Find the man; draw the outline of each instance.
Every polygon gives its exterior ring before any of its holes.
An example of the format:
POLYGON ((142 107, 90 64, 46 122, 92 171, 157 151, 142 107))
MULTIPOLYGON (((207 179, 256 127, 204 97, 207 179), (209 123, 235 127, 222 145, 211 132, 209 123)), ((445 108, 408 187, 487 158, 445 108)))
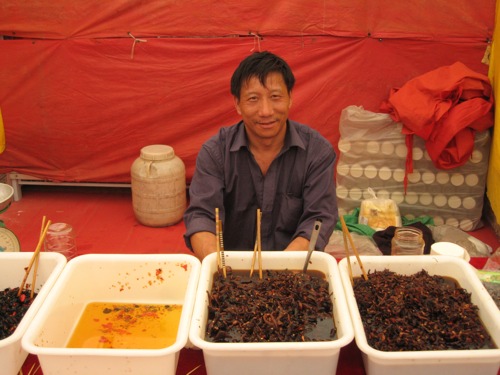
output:
POLYGON ((224 246, 226 250, 253 250, 256 238, 257 209, 261 209, 261 242, 263 250, 307 250, 315 220, 322 219, 322 225, 316 248, 322 250, 326 245, 338 218, 334 179, 333 180, 335 154, 331 144, 316 131, 306 126, 288 119, 295 79, 289 66, 283 59, 269 52, 258 52, 249 56, 242 61, 232 76, 231 89, 236 109, 243 121, 229 127, 221 128, 218 134, 207 141, 200 150, 190 188, 190 204, 184 215, 186 228, 185 239, 187 245, 200 260, 216 250, 215 225, 215 208, 219 209, 223 227, 224 246))

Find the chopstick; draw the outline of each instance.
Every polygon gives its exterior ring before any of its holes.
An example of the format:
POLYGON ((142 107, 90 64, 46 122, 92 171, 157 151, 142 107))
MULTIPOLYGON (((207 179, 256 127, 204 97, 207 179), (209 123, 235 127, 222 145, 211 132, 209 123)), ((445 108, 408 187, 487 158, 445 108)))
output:
POLYGON ((250 273, 250 277, 253 275, 255 263, 258 253, 259 271, 259 278, 262 279, 262 268, 261 245, 261 233, 260 229, 261 225, 261 216, 262 214, 260 209, 257 209, 256 230, 257 234, 256 235, 256 239, 254 247, 252 260, 250 273))
POLYGON ((217 267, 219 271, 221 267, 220 256, 220 235, 219 216, 219 208, 215 208, 215 221, 216 241, 217 261, 217 267))
POLYGON ((259 279, 262 279, 263 275, 262 270, 262 257, 261 236, 261 218, 262 214, 260 209, 258 209, 257 212, 257 236, 258 250, 257 248, 258 255, 259 275, 259 279))
POLYGON ((219 218, 219 208, 216 208, 215 211, 216 217, 215 221, 216 229, 216 238, 217 260, 217 264, 219 271, 221 268, 225 279, 227 275, 226 272, 224 252, 222 221, 219 218))
POLYGON ((368 277, 360 258, 359 254, 347 227, 344 219, 342 215, 341 214, 340 219, 342 225, 342 229, 344 234, 344 240, 345 244, 345 237, 347 237, 358 262, 360 266, 362 271, 363 277, 366 280, 368 280, 368 277))
POLYGON ((225 260, 224 251, 223 234, 222 221, 219 221, 219 234, 220 252, 221 262, 224 279, 225 278, 227 277, 226 270, 225 260))
MULTIPOLYGON (((31 293, 30 296, 32 300, 34 296, 35 283, 36 284, 37 273, 39 262, 39 256, 37 256, 35 262, 35 266, 32 281, 31 293)), ((41 229, 40 232, 40 236, 42 236, 45 225, 46 220, 46 216, 43 216, 41 229)))
MULTIPOLYGON (((37 246, 28 266, 24 277, 18 292, 18 296, 20 296, 25 285, 27 279, 31 271, 33 265, 38 256, 46 235, 48 229, 51 223, 51 221, 49 220, 43 230, 38 242, 37 246)), ((33 285, 32 288, 34 287, 33 285)))
POLYGON ((258 242, 256 237, 255 245, 254 246, 252 259, 250 272, 249 276, 252 277, 254 271, 254 267, 256 259, 257 252, 258 246, 258 242))
MULTIPOLYGON (((349 251, 347 237, 342 224, 343 239, 344 247, 345 250, 348 267, 349 277, 350 277, 351 285, 355 284, 354 283, 353 277, 352 268, 350 260, 350 256, 349 251)), ((343 218, 341 218, 341 222, 343 222, 343 218)))

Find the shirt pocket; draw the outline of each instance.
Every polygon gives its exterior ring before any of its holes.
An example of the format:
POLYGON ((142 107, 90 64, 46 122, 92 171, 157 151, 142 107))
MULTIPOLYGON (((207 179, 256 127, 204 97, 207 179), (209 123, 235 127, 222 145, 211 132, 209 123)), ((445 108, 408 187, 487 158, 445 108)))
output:
POLYGON ((276 225, 276 229, 279 231, 288 233, 292 234, 295 232, 301 217, 303 210, 303 199, 289 194, 282 194, 280 198, 280 208, 276 225))

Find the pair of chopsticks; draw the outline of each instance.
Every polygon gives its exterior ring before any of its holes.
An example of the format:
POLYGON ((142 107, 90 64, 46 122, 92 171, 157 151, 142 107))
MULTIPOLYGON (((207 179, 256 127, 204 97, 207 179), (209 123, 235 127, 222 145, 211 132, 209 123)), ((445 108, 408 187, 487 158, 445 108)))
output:
POLYGON ((254 247, 251 268, 250 273, 250 277, 253 275, 255 263, 256 258, 258 257, 259 274, 259 279, 262 279, 262 259, 261 236, 261 221, 262 213, 260 209, 257 209, 256 230, 257 231, 255 244, 254 247))
POLYGON ((20 296, 24 288, 32 268, 34 264, 35 266, 32 282, 31 289, 31 298, 35 297, 34 296, 34 292, 36 281, 38 267, 39 261, 39 254, 42 246, 44 242, 47 231, 51 223, 50 219, 46 224, 46 218, 44 215, 42 222, 41 232, 37 246, 28 266, 26 269, 25 275, 22 282, 18 292, 18 296, 20 296))
POLYGON ((359 254, 348 229, 345 222, 344 217, 340 214, 340 219, 343 233, 344 245, 347 258, 349 274, 352 285, 353 283, 353 277, 351 265, 350 260, 349 248, 347 240, 348 239, 354 253, 358 261, 362 271, 363 277, 365 280, 369 280, 367 274, 360 259, 359 254))
POLYGON ((224 251, 223 234, 222 222, 219 218, 219 208, 216 208, 215 210, 216 220, 215 218, 216 232, 216 240, 217 258, 217 262, 218 268, 223 270, 222 271, 225 279, 228 276, 226 271, 224 251))

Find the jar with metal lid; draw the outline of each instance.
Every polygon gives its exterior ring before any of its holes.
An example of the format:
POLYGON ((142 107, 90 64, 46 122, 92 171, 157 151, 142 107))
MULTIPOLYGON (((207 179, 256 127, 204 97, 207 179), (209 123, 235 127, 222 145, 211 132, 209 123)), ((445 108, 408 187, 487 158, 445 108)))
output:
POLYGON ((391 242, 391 255, 422 255, 424 251, 425 243, 422 232, 420 229, 412 227, 397 227, 391 242))
POLYGON ((182 160, 176 156, 172 147, 165 145, 152 145, 141 148, 140 157, 133 162, 131 169, 131 182, 133 209, 137 220, 144 225, 155 227, 169 226, 181 221, 187 204, 186 189, 185 166, 182 160))

